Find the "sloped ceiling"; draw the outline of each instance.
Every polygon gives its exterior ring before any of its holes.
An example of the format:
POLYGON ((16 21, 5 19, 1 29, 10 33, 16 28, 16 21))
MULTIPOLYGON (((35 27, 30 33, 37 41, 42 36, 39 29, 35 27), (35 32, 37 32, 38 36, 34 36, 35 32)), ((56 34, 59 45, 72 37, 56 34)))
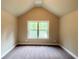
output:
POLYGON ((3 3, 1 3, 2 9, 6 10, 11 13, 15 15, 15 16, 19 16, 24 13, 30 10, 31 8, 36 7, 37 7, 37 5, 39 4, 40 5, 40 7, 46 8, 48 10, 58 16, 62 16, 72 11, 77 9, 77 7, 78 1, 76 0, 39 0, 43 3, 39 3, 41 4, 38 3, 38 4, 35 4, 36 1, 39 2, 36 0, 4 0, 0 1, 3 3))

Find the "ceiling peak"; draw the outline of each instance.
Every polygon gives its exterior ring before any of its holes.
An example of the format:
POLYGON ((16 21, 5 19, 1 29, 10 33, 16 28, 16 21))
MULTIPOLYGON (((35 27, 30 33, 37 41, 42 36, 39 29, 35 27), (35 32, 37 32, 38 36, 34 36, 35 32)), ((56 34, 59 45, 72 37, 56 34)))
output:
POLYGON ((43 1, 44 0, 35 0, 35 7, 42 7, 43 1))

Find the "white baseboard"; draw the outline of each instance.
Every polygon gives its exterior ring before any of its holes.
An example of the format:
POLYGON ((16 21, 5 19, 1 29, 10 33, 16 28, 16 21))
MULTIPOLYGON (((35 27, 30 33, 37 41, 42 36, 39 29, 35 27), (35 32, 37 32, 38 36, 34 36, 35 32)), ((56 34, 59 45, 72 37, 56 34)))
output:
POLYGON ((66 48, 61 45, 58 45, 62 48, 68 53, 76 59, 78 59, 78 57, 66 48))
POLYGON ((18 45, 58 45, 58 43, 18 43, 18 45))
POLYGON ((14 49, 16 45, 12 47, 1 56, 1 58, 2 58, 8 54, 8 53, 14 49))

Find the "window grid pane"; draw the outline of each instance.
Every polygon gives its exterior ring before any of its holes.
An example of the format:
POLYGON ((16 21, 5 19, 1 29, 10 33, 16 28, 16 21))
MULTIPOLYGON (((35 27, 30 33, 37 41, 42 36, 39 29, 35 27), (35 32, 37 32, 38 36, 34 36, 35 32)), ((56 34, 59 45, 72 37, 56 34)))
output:
POLYGON ((42 39, 47 39, 48 37, 48 22, 46 21, 40 21, 39 24, 39 38, 42 39))
POLYGON ((28 38, 31 39, 37 39, 37 22, 35 21, 29 21, 28 24, 28 38))
POLYGON ((32 30, 34 31, 29 31, 28 38, 31 39, 36 39, 37 37, 37 31, 35 30, 36 31, 32 30))

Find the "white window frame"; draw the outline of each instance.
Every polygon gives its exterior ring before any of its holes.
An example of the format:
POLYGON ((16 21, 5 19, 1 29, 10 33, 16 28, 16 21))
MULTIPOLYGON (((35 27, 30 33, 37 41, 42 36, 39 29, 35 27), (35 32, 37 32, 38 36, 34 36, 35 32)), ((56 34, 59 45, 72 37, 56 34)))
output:
POLYGON ((27 22, 27 39, 29 39, 33 40, 31 39, 36 40, 45 39, 49 39, 49 28, 50 30, 49 25, 49 21, 47 20, 38 21, 36 20, 32 20, 28 21, 27 22), (28 30, 29 32, 28 27, 28 22, 33 22, 31 21, 37 22, 47 22, 48 24, 48 38, 38 38, 40 37, 34 38, 29 38, 28 35, 28 30))

